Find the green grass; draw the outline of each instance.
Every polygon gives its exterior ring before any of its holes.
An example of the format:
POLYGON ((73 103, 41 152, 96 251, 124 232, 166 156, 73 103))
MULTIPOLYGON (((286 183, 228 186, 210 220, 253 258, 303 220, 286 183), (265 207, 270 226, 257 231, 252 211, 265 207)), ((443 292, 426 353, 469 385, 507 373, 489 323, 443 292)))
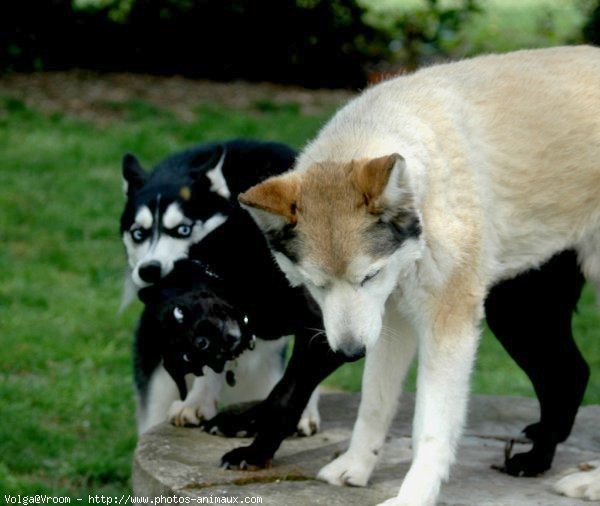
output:
MULTIPOLYGON (((130 346, 139 305, 132 306, 122 315, 117 315, 125 261, 117 230, 122 203, 120 161, 124 152, 132 151, 148 166, 174 150, 199 141, 243 136, 279 140, 300 148, 315 132, 332 111, 303 116, 294 104, 283 107, 261 102, 254 110, 238 111, 204 105, 197 108, 194 121, 182 123, 171 114, 140 101, 112 105, 124 115, 123 120, 103 127, 59 115, 49 116, 28 109, 18 100, 0 97, 0 398, 0 489, 4 493, 44 493, 83 497, 90 493, 119 494, 128 492, 131 458, 135 443, 135 429, 130 346)), ((532 395, 528 382, 492 337, 485 335, 472 388, 481 393, 532 395)), ((598 320, 590 293, 586 293, 575 325, 579 340, 596 372, 585 401, 600 403, 598 320)), ((326 382, 332 387, 359 390, 361 363, 342 368, 326 382)), ((414 388, 414 372, 408 386, 414 388)))
POLYGON ((148 104, 138 101, 122 105, 125 120, 103 128, 61 116, 49 117, 27 109, 20 101, 0 97, 0 325, 2 351, 0 358, 0 490, 6 492, 67 494, 77 498, 90 492, 115 493, 127 490, 135 435, 130 346, 139 305, 117 316, 125 260, 118 234, 118 220, 123 202, 119 162, 126 151, 135 152, 148 166, 176 149, 204 140, 241 136, 280 140, 299 146, 312 136, 328 114, 302 117, 294 107, 272 107, 264 114, 265 104, 245 113, 206 106, 198 107, 195 121, 186 124, 148 104))

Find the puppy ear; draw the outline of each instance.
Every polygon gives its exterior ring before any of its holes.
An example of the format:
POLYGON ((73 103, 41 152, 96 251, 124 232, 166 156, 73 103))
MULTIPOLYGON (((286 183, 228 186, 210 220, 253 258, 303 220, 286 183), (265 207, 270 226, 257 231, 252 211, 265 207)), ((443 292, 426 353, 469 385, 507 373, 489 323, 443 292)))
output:
POLYGON ((297 204, 300 186, 300 176, 294 172, 284 175, 270 178, 239 195, 238 199, 240 203, 251 215, 261 229, 265 232, 280 229, 287 225, 295 226, 297 219, 297 204))
POLYGON ((353 168, 351 176, 354 187, 362 194, 368 212, 372 214, 384 214, 386 210, 408 204, 406 197, 410 194, 406 173, 406 166, 404 158, 395 152, 394 154, 370 160, 365 163, 356 164, 353 168))
POLYGON ((122 162, 123 190, 124 189, 125 196, 136 191, 144 185, 148 178, 148 174, 144 170, 138 160, 133 154, 128 153, 124 155, 122 162))

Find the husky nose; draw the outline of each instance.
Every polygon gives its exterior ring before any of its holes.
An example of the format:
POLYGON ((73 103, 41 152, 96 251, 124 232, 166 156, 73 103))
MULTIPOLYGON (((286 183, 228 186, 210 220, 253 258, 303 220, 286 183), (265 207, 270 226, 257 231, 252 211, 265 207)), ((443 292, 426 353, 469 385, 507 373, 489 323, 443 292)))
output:
POLYGON ((338 350, 338 352, 343 354, 347 360, 352 361, 358 360, 364 356, 366 352, 366 347, 351 336, 344 336, 341 341, 338 350))
POLYGON ((161 279, 162 269, 161 263, 157 261, 151 261, 144 264, 138 269, 139 277, 144 281, 148 283, 155 283, 161 279))

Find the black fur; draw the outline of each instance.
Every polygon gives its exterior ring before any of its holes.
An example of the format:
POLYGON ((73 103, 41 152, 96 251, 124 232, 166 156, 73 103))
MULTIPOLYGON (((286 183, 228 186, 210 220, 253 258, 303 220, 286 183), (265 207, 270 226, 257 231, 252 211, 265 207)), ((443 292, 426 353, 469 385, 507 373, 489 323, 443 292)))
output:
MULTIPOLYGON (((158 283, 140 290, 138 295, 145 305, 136 336, 135 348, 137 357, 152 357, 152 361, 143 368, 151 374, 161 361, 177 385, 182 399, 188 394, 184 375, 191 373, 201 377, 203 367, 207 366, 217 372, 223 372, 226 362, 234 359, 251 346, 252 336, 244 314, 225 301, 226 294, 222 279, 203 263, 191 260, 181 260, 176 263, 172 272, 158 283), (227 328, 234 322, 240 332, 239 336, 228 333, 227 328)), ((143 386, 143 381, 138 381, 138 385, 143 386)))
POLYGON ((523 433, 534 442, 529 452, 507 457, 503 471, 515 476, 535 476, 550 468, 557 444, 565 440, 569 435, 586 388, 589 376, 589 368, 574 342, 571 329, 571 320, 585 280, 579 269, 575 252, 567 251, 555 256, 539 270, 532 270, 510 281, 502 283, 492 289, 486 300, 485 307, 489 327, 512 357, 528 376, 533 385, 540 404, 541 414, 540 421, 525 428, 523 433))

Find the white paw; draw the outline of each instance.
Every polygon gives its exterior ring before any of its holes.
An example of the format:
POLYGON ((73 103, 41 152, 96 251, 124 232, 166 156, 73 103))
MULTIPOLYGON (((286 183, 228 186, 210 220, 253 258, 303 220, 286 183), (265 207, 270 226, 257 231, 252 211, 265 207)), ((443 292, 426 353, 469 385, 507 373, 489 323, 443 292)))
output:
POLYGON ((600 500, 600 460, 584 464, 579 468, 588 468, 587 470, 577 471, 564 477, 557 482, 554 487, 555 491, 563 495, 570 497, 595 501, 600 500))
POLYGON ((366 486, 376 462, 376 458, 366 458, 362 455, 352 454, 348 451, 321 469, 317 476, 318 479, 334 485, 343 486, 366 486))
POLYGON ((178 427, 195 426, 199 426, 203 420, 213 418, 216 414, 216 407, 214 407, 209 404, 201 406, 190 404, 186 404, 185 401, 177 400, 174 401, 169 409, 167 416, 169 422, 178 427))
POLYGON ((387 500, 383 502, 378 504, 377 506, 414 506, 407 502, 401 500, 395 497, 387 500))
POLYGON ((314 412, 308 412, 308 410, 304 412, 297 426, 297 431, 299 435, 304 436, 310 436, 315 434, 319 431, 320 427, 320 416, 318 411, 314 412))
POLYGON ((387 500, 383 502, 378 504, 377 506, 435 506, 435 500, 432 501, 428 500, 408 499, 404 499, 398 496, 399 497, 394 497, 387 500))

